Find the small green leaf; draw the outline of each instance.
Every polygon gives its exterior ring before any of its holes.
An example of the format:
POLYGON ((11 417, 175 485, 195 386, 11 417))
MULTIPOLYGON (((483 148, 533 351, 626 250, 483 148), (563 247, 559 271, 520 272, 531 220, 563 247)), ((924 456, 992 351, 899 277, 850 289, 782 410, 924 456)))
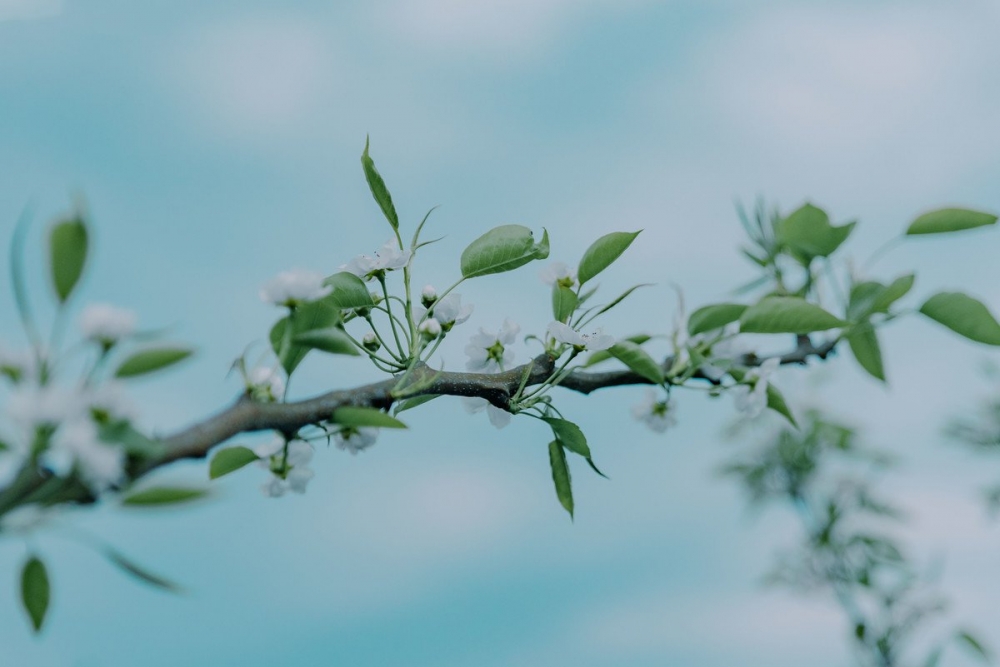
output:
POLYGON ((782 415, 789 421, 792 426, 798 428, 798 425, 782 394, 770 381, 767 386, 767 407, 782 415))
POLYGON ((344 330, 335 326, 326 328, 307 331, 293 336, 292 341, 294 345, 323 351, 328 353, 358 356, 361 355, 356 346, 344 330))
POLYGON ((374 408, 349 406, 335 409, 330 421, 344 426, 355 427, 373 427, 406 429, 407 425, 382 411, 374 408))
POLYGON ((378 204, 386 218, 394 230, 398 230, 398 217, 391 196, 383 179, 377 170, 373 161, 369 154, 369 138, 366 136, 366 143, 361 159, 364 173, 374 199, 378 204))
POLYGON ((405 399, 396 403, 393 410, 393 415, 397 415, 404 411, 412 409, 437 398, 441 395, 438 394, 428 394, 405 399))
POLYGON ((862 322, 851 329, 847 335, 847 341, 854 356, 863 369, 878 380, 885 381, 885 376, 879 342, 874 328, 869 322, 862 322))
POLYGON ((191 348, 171 347, 162 347, 149 349, 137 352, 128 357, 115 371, 115 376, 119 378, 132 377, 149 373, 171 366, 189 357, 193 352, 191 348))
POLYGON ((549 424, 557 440, 567 449, 583 457, 594 471, 601 476, 606 478, 593 461, 590 449, 585 436, 582 431, 576 424, 565 419, 546 417, 544 421, 549 424))
POLYGON ((34 632, 40 632, 50 603, 50 583, 45 565, 39 558, 34 555, 24 564, 21 575, 21 595, 22 603, 31 621, 34 632))
POLYGON ((58 223, 51 228, 49 240, 51 274, 54 288, 60 303, 64 303, 69 297, 82 275, 86 262, 88 250, 88 231, 82 219, 78 216, 58 223))
POLYGON ((992 662, 990 652, 977 638, 967 631, 959 631, 956 635, 956 640, 968 648, 979 658, 984 662, 988 663, 992 662))
POLYGON ((369 308, 375 305, 366 284, 357 276, 348 272, 340 272, 330 276, 324 280, 323 284, 333 287, 331 294, 322 299, 335 307, 342 309, 369 308))
POLYGON ((566 322, 576 309, 578 305, 578 298, 575 292, 571 289, 556 283, 553 287, 552 300, 553 316, 556 321, 562 322, 566 322))
POLYGON ((839 227, 831 225, 827 213, 814 205, 807 203, 779 222, 776 228, 776 237, 781 244, 790 250, 792 254, 804 264, 808 264, 814 257, 827 257, 836 251, 848 237, 856 224, 852 222, 839 227))
POLYGON ((857 322, 865 320, 874 313, 887 313, 892 304, 907 294, 913 286, 915 278, 914 274, 908 274, 895 279, 888 287, 876 281, 865 281, 854 284, 851 288, 847 313, 848 320, 857 322))
POLYGON ((592 279, 619 258, 641 232, 641 230, 633 233, 619 232, 613 232, 601 237, 590 246, 584 254, 580 261, 577 273, 578 279, 581 285, 592 279))
POLYGON ((991 345, 1000 345, 1000 325, 985 306, 979 301, 962 293, 954 292, 942 292, 931 297, 920 308, 921 313, 971 340, 991 345))
POLYGON ((122 445, 125 452, 131 456, 148 459, 158 457, 165 453, 165 448, 162 443, 147 436, 133 427, 128 421, 122 420, 103 424, 99 428, 99 437, 104 442, 122 445))
POLYGON ((915 275, 911 273, 898 277, 886 287, 884 292, 876 299, 873 308, 875 312, 887 313, 890 307, 897 301, 905 296, 913 287, 915 280, 915 275))
POLYGON ((240 446, 234 446, 219 450, 212 458, 209 469, 209 477, 214 480, 237 470, 255 461, 260 459, 253 451, 246 447, 240 446))
POLYGON ((272 348, 289 377, 310 351, 310 347, 299 345, 294 342, 295 336, 310 331, 331 327, 341 322, 340 309, 326 298, 300 306, 288 316, 278 321, 272 328, 269 335, 272 348), (287 329, 289 321, 293 322, 291 330, 287 329))
MULTIPOLYGON (((602 350, 591 353, 583 365, 585 368, 607 360, 614 358, 608 350, 602 350)), ((646 334, 639 334, 624 338, 623 340, 633 343, 637 345, 641 345, 649 341, 652 337, 646 334)))
POLYGON ((155 506, 168 505, 188 502, 200 499, 207 496, 208 492, 203 489, 179 487, 152 487, 125 496, 121 501, 124 506, 155 506))
POLYGON ((627 341, 620 341, 607 350, 611 355, 619 360, 635 373, 655 384, 662 384, 664 380, 663 369, 650 355, 637 344, 627 341))
POLYGON ((718 329, 732 322, 739 320, 746 309, 747 305, 728 303, 722 303, 705 306, 694 311, 688 319, 688 331, 691 336, 701 333, 718 329))
POLYGON ((929 212, 919 216, 912 222, 906 231, 906 235, 914 235, 948 233, 995 224, 998 218, 995 214, 960 208, 946 208, 929 212))
POLYGON ((181 592, 182 588, 172 581, 150 572, 132 561, 116 550, 106 546, 102 551, 103 555, 113 564, 126 573, 147 584, 170 592, 181 592))
MULTIPOLYGON (((636 290, 643 287, 651 286, 652 284, 645 283, 647 284, 639 284, 631 287, 607 304, 601 307, 591 316, 587 319, 592 319, 610 310, 616 306, 629 296, 636 290)), ((581 297, 581 303, 584 301, 581 297)))
POLYGON ((572 518, 574 511, 574 504, 571 485, 571 479, 563 447, 557 439, 549 443, 549 453, 551 472, 558 500, 572 518))
POLYGON ((758 303, 747 308, 740 318, 740 331, 746 333, 783 333, 806 334, 845 326, 847 323, 817 306, 797 297, 770 296, 763 299, 758 303))
POLYGON ((529 228, 519 225, 502 225, 491 230, 471 243, 463 252, 460 261, 462 277, 469 278, 504 272, 516 269, 534 260, 547 258, 549 253, 548 232, 543 230, 543 239, 536 245, 532 232, 529 228))

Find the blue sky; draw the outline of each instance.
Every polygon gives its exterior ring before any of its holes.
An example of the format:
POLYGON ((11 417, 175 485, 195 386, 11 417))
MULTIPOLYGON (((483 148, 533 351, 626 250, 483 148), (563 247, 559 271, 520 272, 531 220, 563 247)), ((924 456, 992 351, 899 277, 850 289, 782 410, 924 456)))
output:
MULTIPOLYGON (((450 284, 461 248, 491 226, 509 222, 550 230, 554 258, 572 262, 602 232, 644 228, 641 241, 601 284, 607 293, 640 281, 657 283, 604 325, 615 336, 672 326, 675 282, 692 305, 719 299, 752 273, 735 252, 741 239, 732 201, 764 195, 789 208, 811 198, 840 221, 862 221, 846 250, 861 260, 922 210, 950 203, 1000 211, 999 7, 993 2, 887 2, 563 0, 386 0, 368 3, 0 1, 0 236, 8 238, 26 202, 45 220, 85 195, 96 227, 96 255, 84 296, 133 308, 146 326, 172 325, 171 336, 198 344, 198 360, 135 387, 148 428, 166 433, 222 406, 240 389, 225 370, 248 343, 262 340, 276 313, 257 299, 259 284, 291 265, 328 272, 389 236, 363 181, 358 160, 366 136, 408 227, 439 203, 428 233, 445 236, 417 265, 419 283, 450 284)), ((319 451, 316 477, 307 496, 267 500, 257 491, 264 473, 252 468, 219 484, 216 500, 189 509, 141 515, 108 506, 73 518, 138 560, 186 584, 188 595, 168 598, 122 578, 89 551, 51 535, 38 538, 53 572, 55 597, 50 626, 39 640, 29 635, 12 595, 0 596, 0 635, 5 663, 60 667, 197 664, 606 665, 844 665, 844 626, 830 602, 760 587, 775 550, 796 540, 795 524, 780 512, 751 516, 737 491, 711 471, 742 444, 723 441, 732 404, 682 396, 680 427, 658 438, 628 417, 642 390, 624 389, 592 397, 565 396, 562 409, 583 426, 611 482, 574 469, 578 512, 572 525, 552 496, 543 433, 532 423, 497 431, 453 401, 439 400, 409 416, 410 432, 387 435, 362 457, 319 451)), ((777 380, 798 408, 817 403, 863 427, 870 441, 906 456, 885 489, 912 511, 904 533, 918 559, 943 558, 951 619, 988 632, 1000 623, 991 591, 1000 539, 976 496, 1000 471, 945 441, 940 428, 988 390, 976 368, 990 353, 923 322, 907 320, 886 333, 889 388, 877 387, 844 357, 812 375, 788 369, 777 380)), ((918 268, 918 296, 944 288, 966 289, 1000 310, 996 236, 988 232, 902 246, 877 264, 878 277, 918 268)), ((462 291, 477 307, 467 333, 512 316, 529 332, 546 325, 549 295, 531 266, 507 279, 484 279, 462 291)), ((294 382, 299 396, 374 378, 361 362, 314 360, 294 382)), ((0 278, 0 339, 18 340, 6 275, 0 278)), ((0 568, 13 587, 22 544, 0 543, 0 568)), ((203 480, 204 466, 183 464, 161 474, 164 479, 203 480)), ((443 355, 449 369, 462 367, 461 340, 443 355)))

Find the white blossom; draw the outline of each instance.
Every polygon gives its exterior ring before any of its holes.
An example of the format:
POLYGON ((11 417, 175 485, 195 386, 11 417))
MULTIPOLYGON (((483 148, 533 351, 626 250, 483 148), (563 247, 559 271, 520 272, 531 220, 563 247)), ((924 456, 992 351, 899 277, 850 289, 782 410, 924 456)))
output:
POLYGON ((394 239, 390 239, 377 251, 372 255, 359 255, 340 267, 339 271, 347 271, 367 281, 374 277, 379 272, 400 269, 406 266, 411 256, 411 250, 401 250, 398 241, 394 239))
POLYGON ((511 413, 495 406, 484 398, 478 397, 462 397, 463 405, 466 411, 471 414, 475 414, 485 409, 490 422, 496 428, 501 429, 509 424, 512 417, 511 413))
POLYGON ((285 382, 283 377, 275 368, 266 366, 257 366, 247 375, 248 390, 253 397, 265 401, 277 401, 284 395, 285 387, 285 382))
POLYGON ((557 285, 570 288, 576 286, 576 272, 563 262, 556 261, 551 263, 539 273, 541 280, 548 285, 557 285))
POLYGON ((80 329, 85 337, 109 346, 133 334, 137 323, 137 317, 135 312, 104 303, 95 303, 85 307, 81 313, 79 320, 80 329))
POLYGON ((418 332, 428 340, 433 340, 439 337, 442 332, 442 325, 434 318, 423 320, 418 327, 418 332))
POLYGON ((472 313, 474 308, 472 304, 462 304, 460 294, 452 293, 434 303, 431 312, 432 317, 438 321, 446 331, 456 324, 461 324, 468 320, 472 313))
POLYGON ((91 419, 85 418, 71 421, 60 425, 52 439, 50 449, 45 452, 44 459, 60 477, 67 475, 74 466, 84 481, 93 491, 102 491, 122 481, 124 477, 125 454, 120 446, 101 441, 98 435, 97 427, 91 419))
POLYGON ((378 434, 378 428, 358 427, 345 427, 335 434, 336 445, 339 449, 349 451, 352 455, 369 448, 375 444, 378 434))
POLYGON ((57 506, 44 507, 38 504, 33 503, 26 505, 22 505, 4 514, 0 519, 0 533, 27 535, 46 525, 63 511, 65 507, 57 506))
POLYGON ((322 273, 298 269, 293 269, 280 273, 262 286, 259 295, 262 301, 280 306, 294 307, 303 303, 319 299, 329 294, 332 290, 331 286, 322 284, 325 278, 322 273))
POLYGON ((672 399, 660 400, 656 391, 648 389, 644 401, 632 407, 632 413, 635 418, 643 423, 656 433, 662 433, 677 424, 675 403, 672 399))
MULTIPOLYGON (((719 340, 711 345, 710 352, 710 361, 700 367, 701 372, 712 381, 720 381, 732 365, 733 361, 743 355, 746 350, 743 341, 738 339, 739 322, 732 322, 723 329, 719 340)), ((715 338, 715 332, 708 332, 706 336, 715 338)))
POLYGON ((124 383, 117 381, 109 381, 83 393, 82 399, 90 409, 113 421, 124 421, 133 422, 137 420, 139 415, 138 409, 131 399, 127 396, 124 383))
POLYGON ((38 427, 53 427, 63 422, 77 418, 84 414, 86 404, 81 393, 56 385, 48 385, 42 386, 31 384, 18 386, 10 392, 5 408, 12 421, 32 435, 38 427))
POLYGON ((293 440, 287 444, 287 454, 285 440, 277 435, 269 441, 255 447, 254 452, 260 459, 259 464, 270 471, 272 477, 261 486, 262 493, 268 497, 281 497, 288 491, 301 494, 305 493, 308 482, 313 478, 314 472, 309 466, 315 450, 309 443, 299 440, 293 440))
POLYGON ((767 406, 767 390, 770 377, 780 365, 780 358, 772 357, 763 362, 760 366, 749 371, 744 378, 742 383, 729 390, 733 393, 736 409, 745 417, 751 419, 759 416, 767 406))
POLYGON ((424 286, 421 292, 421 302, 426 306, 431 305, 437 298, 437 294, 436 289, 431 285, 429 284, 424 286))
POLYGON ((512 364, 514 357, 514 352, 507 347, 514 343, 521 327, 509 319, 505 318, 500 329, 496 334, 491 334, 481 327, 478 334, 474 335, 464 350, 468 356, 467 369, 476 372, 500 372, 512 364))
POLYGON ((582 334, 574 330, 569 326, 561 322, 554 321, 548 325, 548 335, 557 341, 571 345, 581 350, 597 351, 608 349, 616 343, 614 337, 604 334, 600 328, 589 334, 582 334))
POLYGON ((9 348, 0 341, 0 375, 6 375, 15 382, 19 382, 28 379, 34 379, 36 376, 35 370, 36 366, 36 361, 33 353, 29 350, 17 350, 9 348))

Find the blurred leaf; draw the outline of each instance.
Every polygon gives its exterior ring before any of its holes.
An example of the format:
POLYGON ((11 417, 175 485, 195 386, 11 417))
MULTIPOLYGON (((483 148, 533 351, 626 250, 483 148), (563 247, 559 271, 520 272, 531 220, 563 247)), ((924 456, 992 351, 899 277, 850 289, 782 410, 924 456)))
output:
POLYGON ((313 349, 333 354, 343 354, 355 356, 361 355, 356 346, 344 330, 336 326, 310 330, 294 335, 292 341, 293 345, 313 349))
POLYGON ((191 348, 171 347, 161 347, 144 350, 134 353, 127 358, 115 371, 115 377, 122 378, 132 377, 149 373, 169 367, 189 357, 193 352, 191 348))
POLYGON ((998 218, 994 214, 959 208, 946 208, 925 213, 914 220, 906 231, 906 235, 915 235, 945 233, 960 231, 995 224, 998 218))
POLYGON ((863 369, 878 380, 885 381, 885 376, 880 346, 875 329, 870 323, 864 322, 853 327, 847 335, 847 341, 854 356, 863 369))
POLYGON ((611 355, 619 360, 635 373, 655 384, 662 384, 664 380, 664 372, 660 365, 646 352, 637 344, 627 341, 620 341, 607 350, 611 355))
POLYGON ((441 395, 438 394, 428 394, 405 399, 396 403, 394 407, 393 414, 395 415, 401 412, 412 409, 437 398, 441 395))
POLYGON ((209 469, 209 477, 214 480, 237 470, 255 461, 260 459, 253 451, 246 447, 242 446, 233 446, 219 450, 212 458, 209 469))
POLYGON ((778 241, 790 250, 795 257, 807 265, 814 257, 826 257, 834 253, 847 238, 855 226, 854 222, 838 227, 832 226, 826 212, 811 204, 807 203, 779 222, 776 231, 778 241))
POLYGON ((802 334, 842 327, 847 323, 819 307, 798 297, 778 296, 770 296, 747 308, 740 318, 740 330, 744 333, 787 333, 802 334))
POLYGON ((24 564, 21 575, 21 595, 22 603, 28 615, 35 633, 41 631, 50 602, 50 583, 45 565, 39 558, 34 555, 24 564))
POLYGON ((688 334, 693 335, 718 329, 732 322, 739 320, 748 306, 742 304, 725 303, 705 306, 694 311, 688 319, 688 334))
POLYGON ((782 394, 770 381, 767 386, 767 407, 782 415, 789 421, 791 425, 797 428, 798 425, 782 394))
POLYGON ((985 305, 979 301, 962 293, 954 292, 942 292, 933 296, 924 303, 919 312, 971 340, 991 345, 1000 345, 1000 325, 991 314, 985 305))
POLYGON ((977 657, 986 663, 992 663, 992 658, 990 653, 986 648, 977 638, 967 631, 959 631, 956 635, 956 641, 968 648, 977 657))
POLYGON ((124 506, 159 506, 183 503, 201 499, 209 494, 205 489, 178 487, 151 487, 125 496, 121 501, 124 506))
POLYGON ((78 215, 71 219, 54 224, 50 232, 49 241, 51 273, 54 287, 60 303, 64 303, 69 297, 82 275, 86 262, 88 250, 88 233, 85 223, 78 215))
POLYGON ((182 589, 175 583, 158 575, 152 573, 132 561, 116 550, 106 546, 102 550, 103 555, 112 563, 126 573, 147 584, 157 588, 171 592, 180 592, 182 589))

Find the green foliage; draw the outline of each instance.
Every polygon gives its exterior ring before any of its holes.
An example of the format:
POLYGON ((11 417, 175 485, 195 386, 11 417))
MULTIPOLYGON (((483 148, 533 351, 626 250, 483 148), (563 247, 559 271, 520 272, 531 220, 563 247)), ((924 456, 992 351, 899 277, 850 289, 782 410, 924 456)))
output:
POLYGON ((947 233, 966 230, 995 224, 998 218, 995 214, 959 208, 945 208, 926 213, 915 219, 906 230, 906 235, 918 235, 947 233))
POLYGON ((324 280, 323 284, 333 287, 331 294, 324 298, 323 302, 341 309, 370 308, 375 305, 366 285, 358 276, 348 272, 340 272, 330 276, 324 280))
POLYGON ((766 391, 767 397, 767 407, 786 418, 793 427, 798 427, 797 422, 782 393, 772 383, 768 383, 766 391))
POLYGON ((916 277, 911 273, 897 278, 887 286, 875 281, 864 281, 856 283, 851 287, 847 312, 848 319, 855 322, 862 321, 876 313, 887 314, 894 303, 903 297, 911 290, 916 277))
POLYGON ((571 484, 571 479, 564 449, 559 440, 554 440, 548 445, 551 472, 557 497, 560 503, 573 519, 574 513, 574 503, 571 484))
POLYGON ((341 322, 340 309, 325 298, 317 301, 307 303, 297 308, 287 316, 278 321, 272 328, 269 335, 271 346, 285 371, 290 376, 312 348, 296 342, 297 337, 308 332, 327 329, 341 322))
POLYGON ((921 307, 919 312, 959 334, 971 340, 990 345, 1000 345, 1000 325, 992 315, 984 304, 968 295, 957 292, 941 292, 928 299, 921 307))
POLYGON ((577 309, 579 301, 575 292, 570 288, 557 284, 553 284, 552 300, 553 318, 557 321, 566 322, 577 309))
MULTIPOLYGON (((584 363, 584 367, 589 367, 610 359, 614 358, 609 350, 600 350, 590 354, 584 363)), ((625 342, 629 342, 640 346, 651 340, 652 337, 646 334, 638 334, 621 339, 618 343, 625 342)))
POLYGON ((816 257, 827 257, 834 253, 844 242, 853 230, 855 222, 838 227, 831 225, 827 213, 811 204, 807 203, 779 222, 775 230, 778 243, 789 250, 789 252, 807 266, 816 257))
POLYGON ((863 369, 878 380, 886 381, 879 341, 874 327, 870 323, 864 322, 852 328, 847 334, 847 341, 856 360, 863 369))
POLYGON ((542 419, 550 426, 556 439, 562 446, 584 458, 593 470, 603 477, 607 477, 595 466, 587 440, 581 429, 575 423, 560 418, 546 417, 542 419))
POLYGON ((55 291, 60 303, 66 302, 81 278, 87 259, 89 240, 87 227, 80 216, 75 216, 70 219, 55 224, 50 231, 49 242, 51 276, 55 291))
POLYGON ((21 599, 25 610, 31 622, 33 630, 37 633, 41 630, 50 604, 50 584, 48 574, 44 563, 36 556, 32 555, 23 566, 21 576, 21 599))
POLYGON ((217 451, 211 460, 209 468, 209 478, 213 480, 228 474, 242 468, 247 465, 260 459, 253 451, 246 447, 242 446, 232 446, 217 451))
POLYGON ((609 354, 623 363, 634 372, 654 384, 662 384, 665 380, 663 369, 651 356, 636 343, 625 340, 617 343, 607 350, 609 354))
POLYGON ((160 347, 139 351, 129 356, 118 367, 115 372, 115 376, 119 378, 128 378, 146 374, 166 368, 182 361, 193 354, 193 349, 182 347, 160 347))
POLYGON ((633 233, 621 232, 613 232, 601 237, 590 246, 584 254, 580 261, 577 273, 577 277, 581 285, 595 277, 619 258, 641 232, 641 230, 633 233))
POLYGON ((203 489, 184 487, 175 487, 163 486, 149 488, 128 494, 122 498, 122 504, 126 506, 141 507, 172 505, 194 501, 206 497, 209 493, 203 489))
POLYGON ((748 307, 746 305, 731 303, 724 303, 705 306, 693 311, 688 320, 688 332, 691 336, 718 329, 732 322, 739 320, 748 307))
POLYGON ((333 326, 320 329, 312 329, 293 336, 292 342, 295 347, 314 349, 333 354, 342 354, 356 356, 360 355, 357 347, 346 332, 337 326, 333 326))
POLYGON ((514 270, 534 260, 546 259, 549 254, 549 243, 547 231, 543 231, 543 238, 539 243, 535 243, 532 231, 528 228, 520 225, 502 225, 491 230, 471 243, 462 253, 460 263, 462 276, 466 279, 514 270))
POLYGON ((805 334, 846 326, 846 322, 800 297, 778 296, 770 296, 747 308, 740 317, 740 331, 746 333, 782 333, 805 334))
POLYGON ((369 141, 366 136, 366 143, 361 159, 364 173, 373 197, 379 206, 394 231, 398 230, 399 225, 398 218, 391 196, 383 179, 377 170, 373 161, 369 154, 369 141))
POLYGON ((406 425, 388 414, 378 409, 363 407, 344 407, 336 409, 331 417, 330 421, 343 426, 354 427, 372 427, 406 429, 406 425))
POLYGON ((183 590, 177 584, 159 575, 153 573, 129 559, 115 549, 106 546, 101 550, 104 556, 122 571, 143 583, 162 590, 175 593, 183 590))

